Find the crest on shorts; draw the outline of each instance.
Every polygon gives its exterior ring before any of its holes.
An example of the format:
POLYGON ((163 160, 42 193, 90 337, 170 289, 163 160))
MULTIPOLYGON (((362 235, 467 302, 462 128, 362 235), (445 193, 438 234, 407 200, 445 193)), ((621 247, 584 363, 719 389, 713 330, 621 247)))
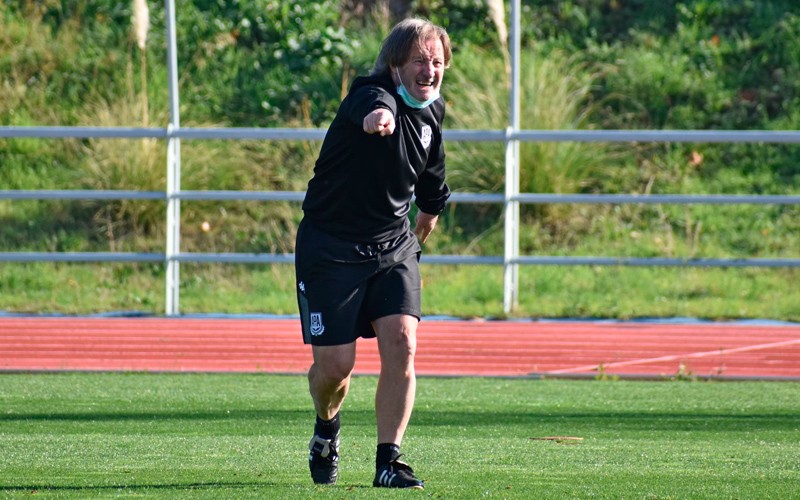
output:
POLYGON ((424 125, 421 130, 421 144, 426 150, 430 145, 432 137, 432 128, 428 125, 424 125))
POLYGON ((315 312, 310 314, 310 333, 315 336, 319 336, 324 332, 325 328, 322 322, 322 317, 320 312, 315 312))

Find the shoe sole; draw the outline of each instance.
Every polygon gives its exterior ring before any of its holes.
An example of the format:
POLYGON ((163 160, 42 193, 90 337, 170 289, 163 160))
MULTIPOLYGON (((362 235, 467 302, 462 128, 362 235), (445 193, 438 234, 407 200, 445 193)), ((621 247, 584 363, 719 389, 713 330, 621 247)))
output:
POLYGON ((374 485, 373 483, 373 487, 376 488, 398 489, 407 489, 424 490, 424 486, 418 485, 403 487, 390 487, 379 485, 374 485))

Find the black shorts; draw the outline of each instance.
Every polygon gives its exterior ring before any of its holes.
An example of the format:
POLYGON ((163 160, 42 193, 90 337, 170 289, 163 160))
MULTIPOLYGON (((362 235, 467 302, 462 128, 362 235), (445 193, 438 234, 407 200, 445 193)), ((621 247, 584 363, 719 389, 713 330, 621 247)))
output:
POLYGON ((409 230, 389 241, 377 244, 363 244, 340 239, 314 227, 310 221, 303 220, 298 229, 295 251, 295 262, 298 304, 301 319, 304 343, 316 345, 339 345, 351 343, 360 337, 368 338, 375 337, 371 322, 382 317, 395 314, 404 314, 421 317, 421 285, 419 267, 420 245, 415 235, 409 230))

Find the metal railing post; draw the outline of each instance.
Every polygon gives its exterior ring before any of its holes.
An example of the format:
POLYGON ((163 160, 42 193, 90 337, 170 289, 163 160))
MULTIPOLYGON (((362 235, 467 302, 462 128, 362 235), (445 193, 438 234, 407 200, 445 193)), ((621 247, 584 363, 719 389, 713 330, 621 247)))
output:
POLYGON ((165 0, 166 14, 167 54, 169 97, 170 115, 167 136, 166 194, 167 198, 166 223, 166 247, 165 251, 166 269, 166 292, 165 315, 172 316, 179 314, 180 263, 177 259, 180 252, 180 198, 179 200, 181 174, 180 169, 180 139, 174 135, 180 128, 176 32, 175 9, 174 0, 165 0))
POLYGON ((520 16, 521 0, 512 0, 511 5, 510 53, 511 65, 510 108, 510 123, 506 132, 505 147, 505 212, 504 255, 504 313, 510 313, 518 306, 519 268, 517 261, 519 254, 519 203, 515 198, 519 193, 520 186, 519 179, 519 142, 513 135, 520 130, 520 59, 521 43, 520 16))

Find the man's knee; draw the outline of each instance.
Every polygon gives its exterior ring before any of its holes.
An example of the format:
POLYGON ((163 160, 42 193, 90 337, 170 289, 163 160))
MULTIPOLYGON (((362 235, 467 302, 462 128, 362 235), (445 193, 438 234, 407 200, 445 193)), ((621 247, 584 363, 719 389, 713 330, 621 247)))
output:
POLYGON ((416 329, 418 322, 416 317, 405 315, 398 315, 382 318, 375 321, 374 325, 377 335, 382 356, 385 356, 396 359, 410 359, 414 357, 416 349, 416 329))
POLYGON ((313 348, 314 358, 314 364, 311 370, 314 376, 323 378, 331 382, 340 382, 346 380, 352 373, 355 363, 355 352, 346 346, 316 346, 313 348))
POLYGON ((321 377, 331 382, 340 382, 346 380, 352 372, 353 366, 338 360, 327 360, 323 363, 317 362, 314 364, 316 376, 321 377))

